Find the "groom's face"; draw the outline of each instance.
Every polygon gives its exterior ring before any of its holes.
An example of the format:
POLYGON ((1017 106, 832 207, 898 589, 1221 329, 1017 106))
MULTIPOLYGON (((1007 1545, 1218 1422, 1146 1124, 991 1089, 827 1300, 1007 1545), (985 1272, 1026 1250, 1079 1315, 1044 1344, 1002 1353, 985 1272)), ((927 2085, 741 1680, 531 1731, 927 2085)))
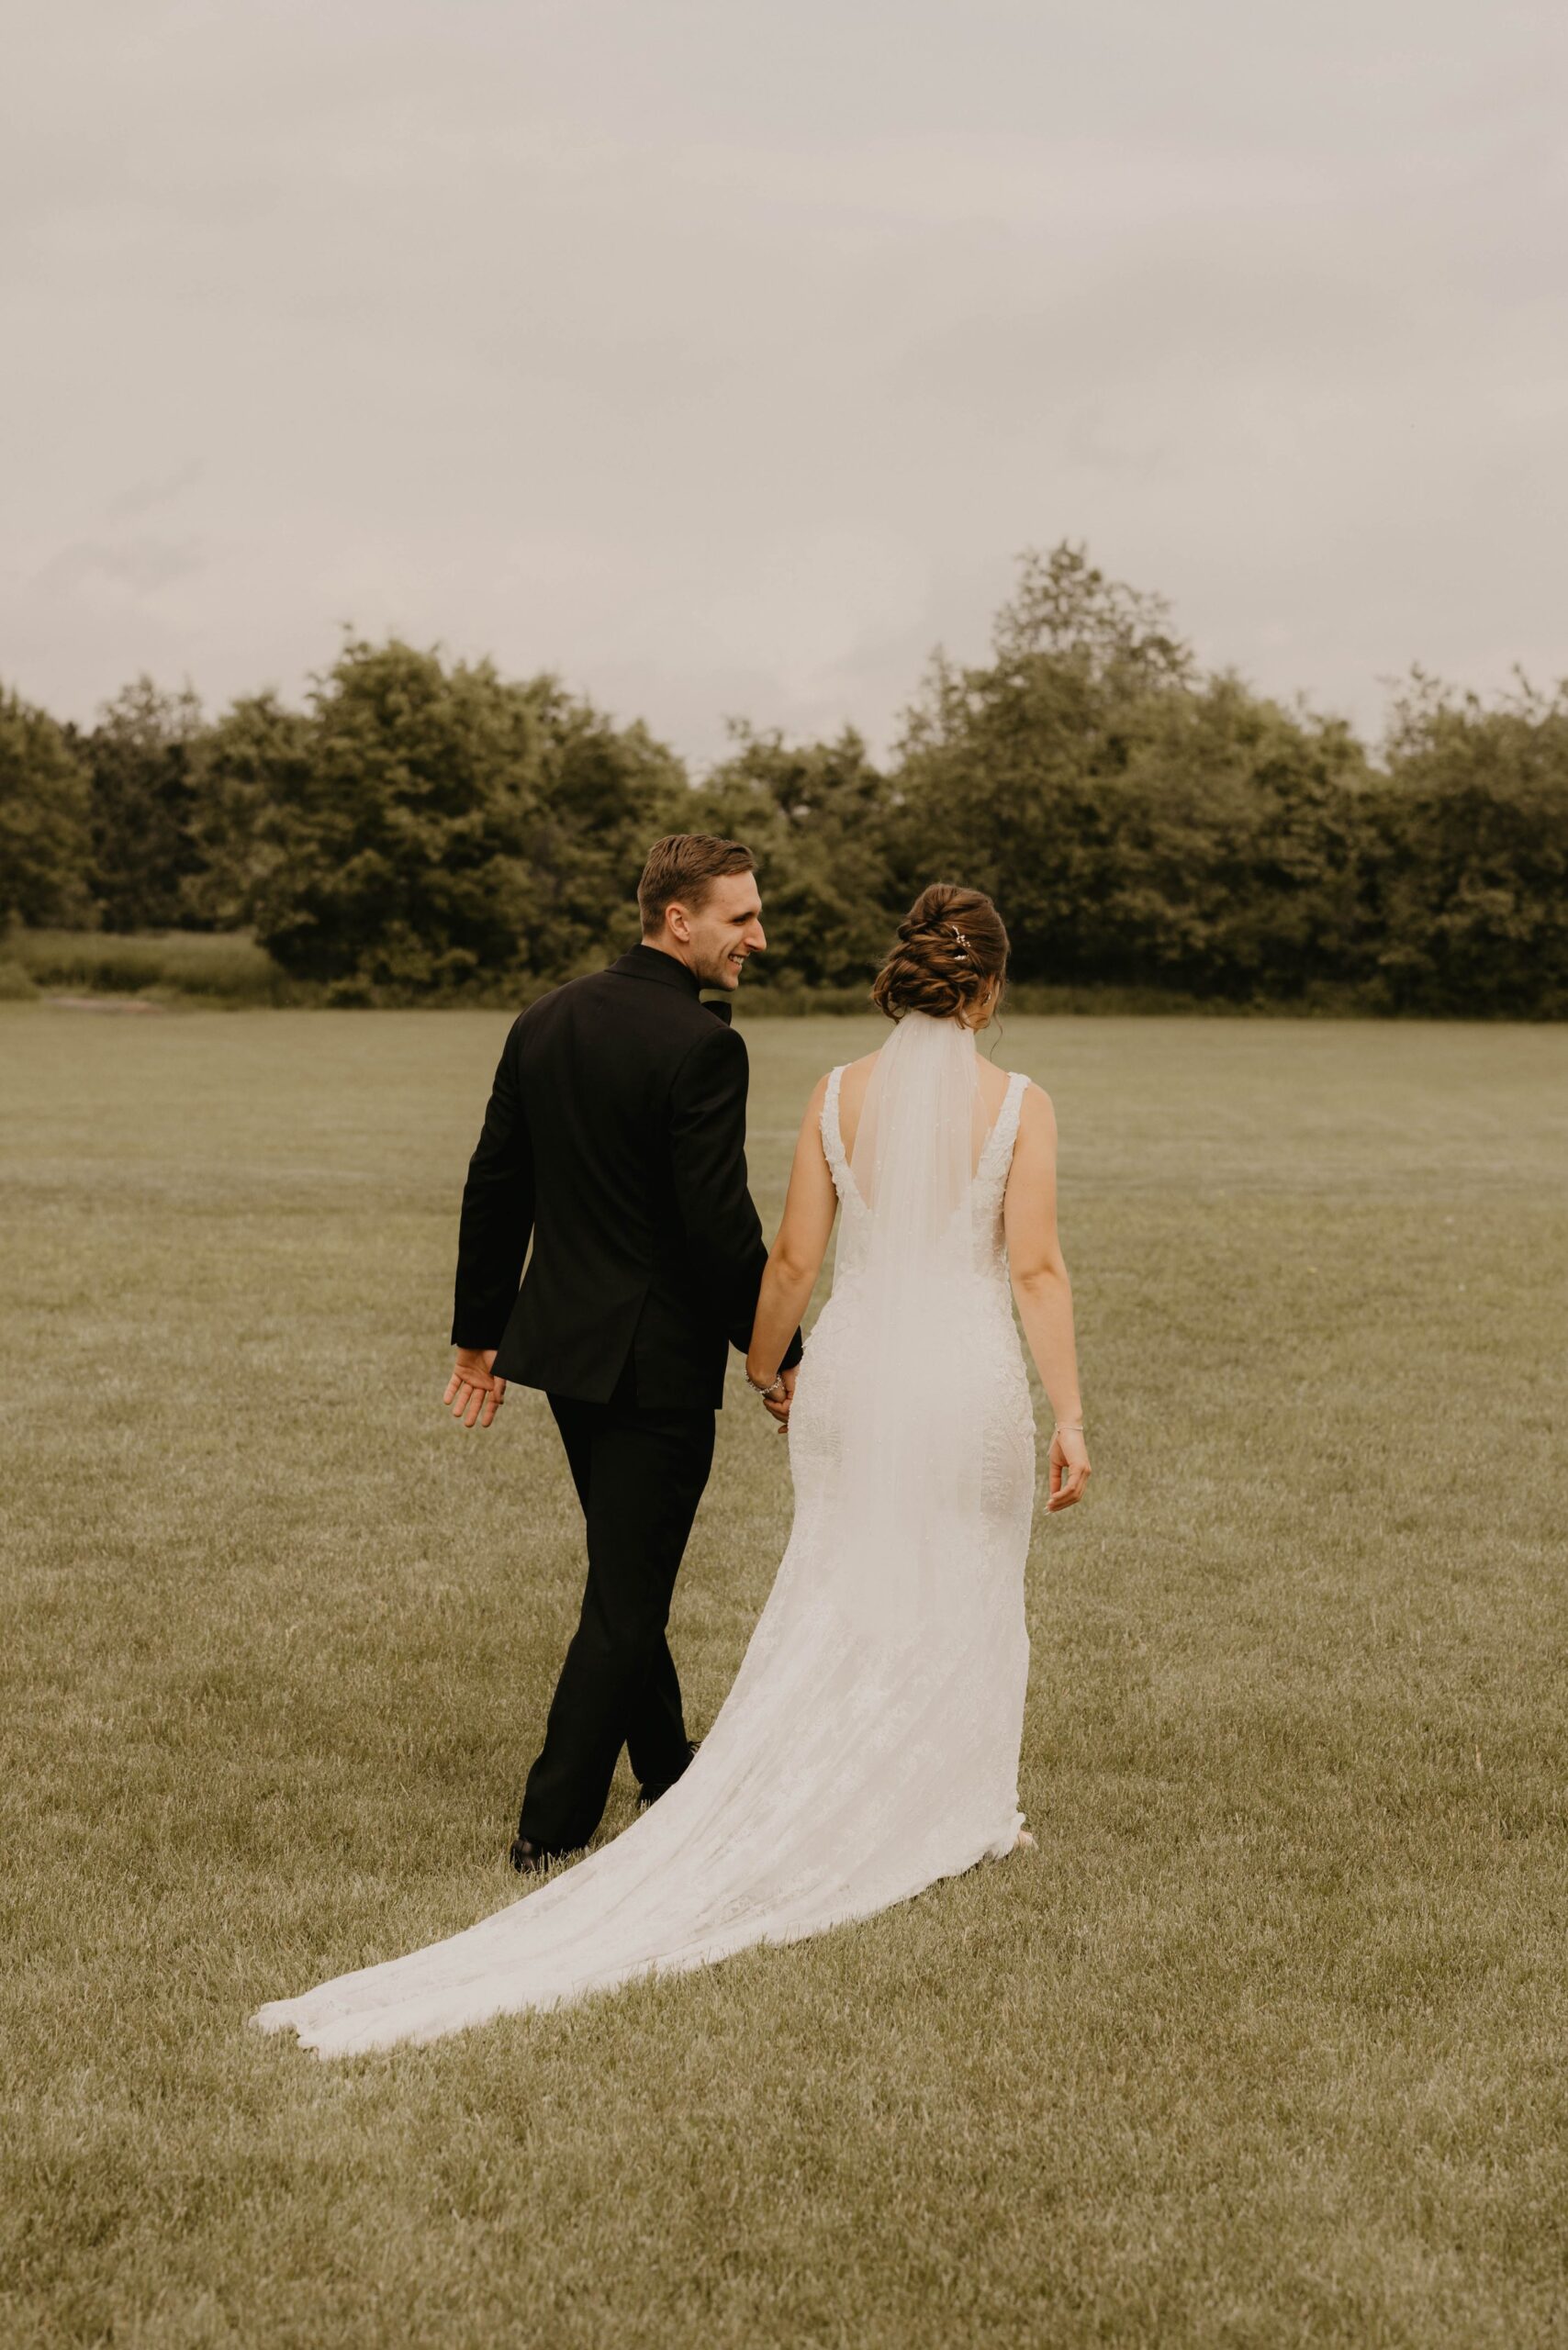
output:
POLYGON ((745 960, 766 946, 759 896, 754 874, 719 876, 700 905, 682 909, 689 937, 684 944, 684 960, 704 985, 736 988, 745 960))

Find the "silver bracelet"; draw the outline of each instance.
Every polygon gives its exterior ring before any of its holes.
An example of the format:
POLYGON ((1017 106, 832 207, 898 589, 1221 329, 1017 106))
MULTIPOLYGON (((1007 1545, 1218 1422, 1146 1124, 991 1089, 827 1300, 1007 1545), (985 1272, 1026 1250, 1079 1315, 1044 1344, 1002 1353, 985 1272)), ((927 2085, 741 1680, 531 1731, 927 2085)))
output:
POLYGON ((781 1373, 776 1372, 772 1381, 764 1386, 753 1379, 743 1364, 743 1371, 748 1385, 766 1401, 779 1400, 784 1393, 781 1373))

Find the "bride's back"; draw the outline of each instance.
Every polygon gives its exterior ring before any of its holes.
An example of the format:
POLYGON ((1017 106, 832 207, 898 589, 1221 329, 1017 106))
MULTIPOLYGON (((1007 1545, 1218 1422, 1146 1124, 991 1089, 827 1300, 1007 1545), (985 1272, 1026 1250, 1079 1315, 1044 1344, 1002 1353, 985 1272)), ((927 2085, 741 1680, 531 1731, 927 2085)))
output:
MULTIPOLYGON (((881 1054, 879 1049, 841 1068, 837 1091, 838 1125, 846 1158, 852 1161, 870 1080, 881 1054)), ((977 1055, 975 1069, 975 1110, 971 1156, 971 1167, 977 1169, 983 1150, 1004 1104, 1013 1075, 977 1055)))

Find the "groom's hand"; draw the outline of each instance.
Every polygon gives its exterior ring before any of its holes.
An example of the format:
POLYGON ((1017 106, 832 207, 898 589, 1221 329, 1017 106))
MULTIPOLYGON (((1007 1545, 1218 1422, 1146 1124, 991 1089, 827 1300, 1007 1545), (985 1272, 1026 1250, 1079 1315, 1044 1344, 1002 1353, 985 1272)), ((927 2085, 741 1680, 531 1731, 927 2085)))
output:
POLYGON ((493 1372, 496 1349, 476 1350, 458 1347, 454 1366, 442 1400, 456 1418, 468 1427, 489 1426, 505 1397, 506 1381, 493 1372))

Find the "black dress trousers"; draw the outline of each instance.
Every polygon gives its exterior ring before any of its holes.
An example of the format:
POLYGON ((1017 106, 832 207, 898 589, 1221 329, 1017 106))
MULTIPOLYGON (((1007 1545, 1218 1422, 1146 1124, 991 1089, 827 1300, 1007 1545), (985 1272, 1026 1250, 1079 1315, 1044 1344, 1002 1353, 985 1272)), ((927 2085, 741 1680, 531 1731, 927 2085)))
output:
POLYGON ((527 1778, 518 1832, 545 1852, 575 1850, 587 1841, 600 1820, 622 1744, 639 1782, 660 1787, 678 1778, 690 1759, 679 1684, 666 1635, 676 1577, 711 1464, 716 1420, 711 1406, 648 1407, 636 1404, 634 1369, 630 1363, 607 1404, 548 1394, 587 1523, 588 1572, 581 1612, 550 1707, 543 1745, 527 1778))

